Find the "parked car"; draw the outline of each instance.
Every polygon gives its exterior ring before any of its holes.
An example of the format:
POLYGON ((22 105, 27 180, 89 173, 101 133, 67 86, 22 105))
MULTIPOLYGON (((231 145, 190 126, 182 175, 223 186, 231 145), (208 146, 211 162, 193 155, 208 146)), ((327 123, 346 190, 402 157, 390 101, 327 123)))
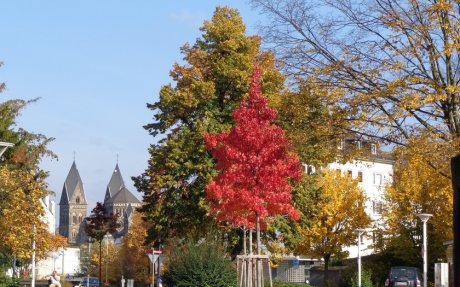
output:
POLYGON ((391 267, 389 275, 385 282, 385 287, 421 287, 421 280, 417 267, 412 267, 399 266, 395 267, 391 267))
POLYGON ((82 277, 82 278, 79 284, 74 287, 99 287, 99 278, 95 277, 82 277))

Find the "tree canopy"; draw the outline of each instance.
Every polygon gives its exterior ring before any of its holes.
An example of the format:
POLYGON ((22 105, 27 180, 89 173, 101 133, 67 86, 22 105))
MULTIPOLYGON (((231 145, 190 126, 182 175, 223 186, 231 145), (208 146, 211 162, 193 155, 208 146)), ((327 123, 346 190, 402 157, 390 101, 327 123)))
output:
MULTIPOLYGON (((344 111, 343 118, 348 124, 344 126, 347 131, 384 140, 389 143, 405 146, 412 138, 433 138, 439 147, 439 156, 451 156, 459 153, 460 124, 458 114, 459 109, 460 77, 460 38, 458 1, 450 0, 437 1, 427 0, 401 1, 391 0, 339 1, 253 0, 254 4, 269 16, 264 32, 265 38, 273 47, 289 74, 304 79, 310 86, 330 90, 341 90, 342 96, 336 99, 332 106, 344 111)), ((420 149, 421 154, 429 148, 425 146, 420 149)))
MULTIPOLYGON (((21 264, 25 264, 30 260, 32 239, 36 240, 36 252, 37 258, 42 258, 49 251, 65 245, 61 237, 50 234, 46 224, 43 220, 44 210, 42 200, 49 194, 47 182, 45 182, 48 173, 40 168, 39 164, 44 156, 56 157, 47 147, 53 139, 40 134, 31 133, 22 128, 16 126, 16 122, 23 109, 37 100, 28 101, 17 99, 0 102, 0 141, 13 144, 3 155, 0 159, 0 216, 3 220, 0 224, 0 256, 3 262, 15 262, 21 264), (32 230, 35 225, 35 234, 32 230)), ((0 94, 7 86, 0 82, 0 94)), ((15 263, 12 269, 15 273, 15 263)))
POLYGON ((211 202, 211 211, 217 215, 218 220, 230 222, 236 226, 242 226, 252 229, 256 227, 256 217, 262 219, 279 215, 286 215, 298 219, 298 214, 292 204, 290 179, 300 179, 302 171, 297 156, 289 150, 290 146, 281 128, 274 124, 276 111, 268 107, 268 101, 261 93, 260 85, 261 71, 257 67, 252 77, 249 95, 232 114, 236 125, 229 131, 216 134, 205 134, 206 146, 216 160, 216 168, 220 173, 206 186, 207 197, 211 202))
POLYGON ((148 241, 157 241, 171 237, 205 233, 214 222, 208 213, 208 206, 205 196, 205 187, 209 180, 215 176, 214 163, 205 148, 203 134, 207 132, 216 133, 229 129, 233 122, 231 115, 242 99, 247 95, 254 62, 258 62, 265 72, 262 81, 263 92, 267 95, 271 95, 279 91, 283 86, 283 77, 274 67, 274 60, 272 54, 260 51, 260 39, 256 36, 247 36, 242 18, 236 10, 226 7, 217 7, 211 21, 205 21, 201 29, 202 35, 193 45, 187 44, 180 49, 185 59, 183 64, 175 63, 170 73, 175 85, 169 84, 161 87, 159 101, 147 105, 154 113, 154 122, 146 125, 145 129, 160 141, 156 144, 152 144, 149 149, 150 157, 147 168, 143 174, 135 178, 135 184, 139 191, 143 192, 145 205, 140 209, 151 227, 148 233, 148 241))

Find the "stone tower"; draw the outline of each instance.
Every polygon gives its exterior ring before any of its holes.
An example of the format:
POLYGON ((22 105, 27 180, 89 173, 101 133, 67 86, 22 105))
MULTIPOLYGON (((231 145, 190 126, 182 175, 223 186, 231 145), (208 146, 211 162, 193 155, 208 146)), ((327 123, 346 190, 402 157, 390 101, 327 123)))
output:
POLYGON ((71 245, 78 245, 84 240, 85 236, 82 226, 87 213, 87 203, 82 181, 74 160, 64 184, 60 201, 59 234, 68 238, 68 243, 71 245))
POLYGON ((126 187, 119 168, 118 163, 114 170, 111 178, 107 187, 104 200, 104 205, 108 213, 114 213, 119 216, 120 228, 112 235, 115 239, 122 238, 128 231, 129 226, 131 222, 132 215, 134 214, 136 208, 141 206, 141 203, 126 187))

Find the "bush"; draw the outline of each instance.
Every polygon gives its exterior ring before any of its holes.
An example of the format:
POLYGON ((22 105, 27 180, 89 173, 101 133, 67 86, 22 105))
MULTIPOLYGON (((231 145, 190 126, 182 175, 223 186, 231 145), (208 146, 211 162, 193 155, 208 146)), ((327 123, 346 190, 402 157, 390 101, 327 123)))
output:
POLYGON ((221 245, 213 241, 205 241, 200 243, 188 242, 184 246, 176 248, 172 253, 168 269, 163 276, 163 282, 165 286, 172 287, 188 286, 189 287, 219 287, 236 286, 236 271, 227 255, 224 251, 221 245))
MULTIPOLYGON (((372 273, 371 271, 367 269, 363 269, 362 271, 361 278, 361 286, 364 287, 373 287, 373 284, 371 279, 372 275, 372 273)), ((358 286, 357 271, 351 279, 351 287, 358 287, 358 286)))
MULTIPOLYGON (((305 283, 299 283, 285 282, 277 280, 274 280, 273 283, 273 287, 307 287, 311 286, 305 283)), ((270 287, 270 285, 268 281, 266 281, 264 285, 266 287, 270 287)))

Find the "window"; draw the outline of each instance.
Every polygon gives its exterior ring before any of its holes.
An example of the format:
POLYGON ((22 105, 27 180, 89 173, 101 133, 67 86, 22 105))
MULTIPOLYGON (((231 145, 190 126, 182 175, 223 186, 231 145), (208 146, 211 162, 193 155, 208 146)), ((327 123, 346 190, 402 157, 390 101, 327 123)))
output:
POLYGON ((306 173, 309 175, 311 175, 315 173, 315 168, 311 165, 307 165, 306 168, 306 173))
POLYGON ((378 173, 374 174, 374 185, 382 185, 383 181, 383 177, 382 174, 376 174, 378 173))
POLYGON ((371 154, 376 155, 377 153, 377 148, 376 144, 371 144, 371 154))
POLYGON ((382 202, 380 201, 373 201, 373 213, 376 214, 382 214, 383 206, 382 202))
POLYGON ((347 175, 350 177, 352 177, 353 173, 352 170, 347 170, 347 175))
POLYGON ((339 150, 343 150, 344 144, 343 140, 341 138, 338 143, 337 148, 339 150))
POLYGON ((81 203, 80 202, 80 197, 77 196, 75 201, 76 201, 77 204, 81 203))
POLYGON ((77 224, 77 217, 74 213, 73 216, 73 224, 77 224))
POLYGON ((358 180, 361 184, 363 181, 363 172, 359 171, 358 174, 358 180))
POLYGON ((78 218, 78 222, 81 223, 83 219, 81 214, 79 214, 78 218))

